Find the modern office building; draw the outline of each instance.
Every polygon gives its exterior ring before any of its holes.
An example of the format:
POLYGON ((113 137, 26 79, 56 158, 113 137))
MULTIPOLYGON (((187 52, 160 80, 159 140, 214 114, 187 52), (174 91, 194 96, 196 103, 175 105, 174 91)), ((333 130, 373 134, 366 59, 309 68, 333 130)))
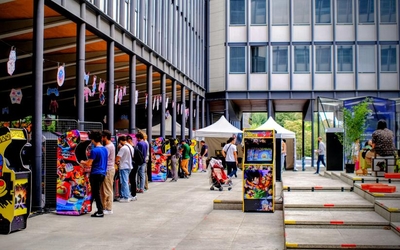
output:
POLYGON ((336 99, 367 96, 395 99, 400 98, 399 73, 400 69, 399 54, 400 27, 399 22, 400 3, 395 0, 221 0, 210 1, 210 66, 208 91, 206 96, 210 114, 224 114, 232 121, 240 121, 242 112, 267 111, 272 116, 277 112, 302 112, 306 120, 313 121, 318 97, 324 97, 336 99))

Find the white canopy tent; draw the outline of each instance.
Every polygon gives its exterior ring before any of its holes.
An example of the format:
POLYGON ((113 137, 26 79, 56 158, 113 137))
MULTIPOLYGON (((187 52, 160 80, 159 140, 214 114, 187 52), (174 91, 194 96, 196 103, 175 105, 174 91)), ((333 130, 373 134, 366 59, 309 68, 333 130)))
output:
MULTIPOLYGON (((260 126, 256 128, 257 130, 262 129, 273 129, 276 131, 275 136, 276 139, 285 139, 286 141, 287 150, 286 161, 286 169, 293 169, 296 163, 296 140, 295 133, 291 131, 286 129, 280 125, 270 116, 266 122, 260 126)), ((279 152, 280 154, 280 151, 276 151, 279 152)))
MULTIPOLYGON (((204 140, 208 146, 209 157, 213 156, 217 156, 216 150, 222 150, 223 145, 231 136, 243 133, 243 131, 233 126, 223 115, 219 120, 212 124, 204 128, 195 131, 195 136, 197 140, 204 140)), ((242 153, 241 146, 237 144, 238 148, 238 156, 241 157, 242 153)))
MULTIPOLYGON (((172 118, 173 117, 169 116, 168 117, 165 121, 165 136, 171 136, 172 134, 172 118)), ((159 124, 152 127, 152 134, 153 136, 157 136, 161 135, 161 124, 159 124)), ((178 123, 175 124, 176 131, 176 135, 180 135, 181 131, 181 125, 178 123)), ((187 128, 185 128, 185 135, 188 136, 189 134, 189 129, 187 128)), ((143 130, 147 133, 146 129, 143 129, 143 130)))

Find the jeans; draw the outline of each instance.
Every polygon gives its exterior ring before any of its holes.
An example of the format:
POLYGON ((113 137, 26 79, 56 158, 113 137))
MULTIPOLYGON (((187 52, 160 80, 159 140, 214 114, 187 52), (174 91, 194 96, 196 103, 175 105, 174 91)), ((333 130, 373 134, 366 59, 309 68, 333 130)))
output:
POLYGON ((322 161, 322 163, 326 168, 326 165, 324 159, 324 155, 318 155, 317 166, 316 174, 317 173, 319 173, 320 168, 320 164, 322 161))
POLYGON ((120 191, 122 198, 127 199, 130 197, 129 184, 129 175, 131 171, 130 169, 120 169, 119 171, 120 177, 121 189, 120 191))
POLYGON ((145 176, 146 178, 145 172, 147 165, 147 163, 144 163, 138 167, 138 171, 139 181, 138 179, 139 184, 139 188, 142 190, 144 190, 145 180, 145 176))
POLYGON ((134 197, 136 196, 137 182, 137 172, 138 168, 135 164, 129 175, 130 189, 130 193, 132 197, 134 197))
POLYGON ((228 176, 231 177, 235 175, 236 176, 237 171, 237 167, 236 162, 226 162, 226 164, 228 172, 228 176))

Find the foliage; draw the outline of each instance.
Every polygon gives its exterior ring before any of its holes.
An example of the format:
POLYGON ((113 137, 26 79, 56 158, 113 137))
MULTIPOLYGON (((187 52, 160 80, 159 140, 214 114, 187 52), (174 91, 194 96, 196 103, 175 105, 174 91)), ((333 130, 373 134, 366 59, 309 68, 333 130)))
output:
POLYGON ((250 116, 249 123, 251 126, 251 128, 256 128, 260 126, 266 122, 268 118, 267 113, 252 113, 250 116))
POLYGON ((367 126, 366 122, 367 120, 367 116, 371 111, 369 107, 371 100, 367 98, 354 106, 350 109, 343 107, 343 122, 344 134, 339 133, 337 134, 339 139, 342 144, 344 149, 344 153, 348 163, 354 163, 351 156, 352 152, 352 144, 359 138, 361 142, 364 136, 364 132, 367 126))

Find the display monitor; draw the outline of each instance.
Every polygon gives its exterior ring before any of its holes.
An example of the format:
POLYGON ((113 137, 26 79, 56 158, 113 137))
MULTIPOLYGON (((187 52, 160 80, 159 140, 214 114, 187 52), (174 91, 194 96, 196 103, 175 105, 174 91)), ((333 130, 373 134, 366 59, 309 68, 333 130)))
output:
POLYGON ((272 163, 273 161, 273 147, 272 140, 266 139, 245 139, 246 148, 245 153, 245 159, 246 163, 272 163))

